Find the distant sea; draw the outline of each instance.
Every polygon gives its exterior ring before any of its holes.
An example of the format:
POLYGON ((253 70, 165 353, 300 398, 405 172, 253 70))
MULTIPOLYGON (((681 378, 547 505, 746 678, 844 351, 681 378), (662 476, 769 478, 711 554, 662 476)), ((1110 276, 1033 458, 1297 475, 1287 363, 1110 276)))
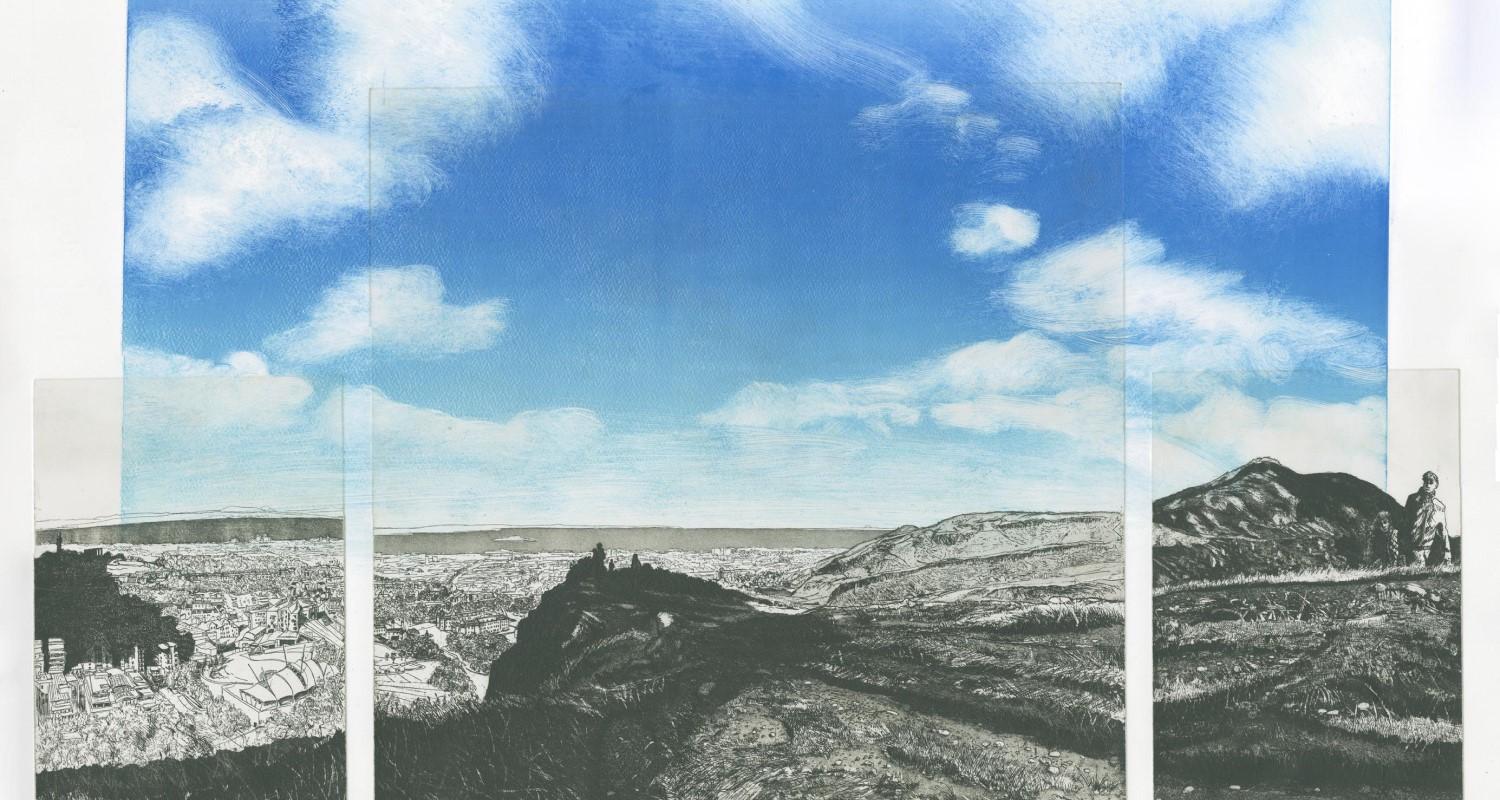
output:
POLYGON ((845 548, 880 535, 880 529, 709 528, 642 527, 517 527, 480 531, 442 532, 417 532, 398 534, 379 534, 374 537, 376 554, 462 554, 504 550, 523 552, 586 552, 600 542, 609 550, 650 551, 756 547, 778 549, 801 548, 845 548))
POLYGON ((342 539, 344 523, 343 519, 322 517, 219 517, 213 518, 173 519, 38 530, 35 534, 37 545, 54 545, 60 537, 64 544, 85 545, 103 545, 119 543, 146 544, 164 544, 248 541, 262 538, 273 540, 342 539))

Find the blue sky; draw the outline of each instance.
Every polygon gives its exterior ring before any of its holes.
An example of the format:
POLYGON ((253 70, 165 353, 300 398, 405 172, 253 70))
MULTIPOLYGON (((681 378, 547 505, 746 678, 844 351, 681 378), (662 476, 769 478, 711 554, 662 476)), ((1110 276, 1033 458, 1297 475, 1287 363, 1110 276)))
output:
MULTIPOLYGON (((303 447, 335 397, 363 398, 374 425, 377 525, 456 523, 896 524, 989 508, 1117 507, 1125 468, 1118 430, 1145 415, 1151 372, 1174 371, 1155 450, 1159 483, 1191 482, 1331 426, 1320 452, 1361 454, 1347 463, 1301 463, 1376 476, 1385 326, 1385 116, 1388 11, 1373 2, 1102 3, 878 4, 746 0, 599 6, 453 1, 415 12, 396 3, 347 1, 239 7, 178 1, 132 3, 127 157, 126 374, 255 378, 284 386, 288 415, 216 428, 303 447), (1240 435, 1225 437, 1213 412, 1231 414, 1240 435)), ((158 431, 152 404, 134 417, 143 451, 161 452, 192 431, 158 431)), ((137 503, 233 504, 216 495, 171 500, 166 481, 142 476, 137 503)))

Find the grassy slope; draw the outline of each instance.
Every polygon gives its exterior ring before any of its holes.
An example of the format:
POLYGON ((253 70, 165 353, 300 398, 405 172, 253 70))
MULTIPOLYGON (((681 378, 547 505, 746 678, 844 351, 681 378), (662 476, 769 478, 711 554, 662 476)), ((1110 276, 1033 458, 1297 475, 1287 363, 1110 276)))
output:
MULTIPOLYGON (((1400 796, 1441 797, 1457 788, 1461 769, 1460 575, 1454 570, 1406 571, 1322 573, 1301 578, 1238 579, 1222 585, 1159 589, 1155 602, 1157 769, 1165 787, 1194 783, 1210 789, 1229 785, 1318 787, 1330 791, 1365 785, 1410 787, 1400 796)), ((1293 790, 1260 788, 1263 793, 1293 790)))

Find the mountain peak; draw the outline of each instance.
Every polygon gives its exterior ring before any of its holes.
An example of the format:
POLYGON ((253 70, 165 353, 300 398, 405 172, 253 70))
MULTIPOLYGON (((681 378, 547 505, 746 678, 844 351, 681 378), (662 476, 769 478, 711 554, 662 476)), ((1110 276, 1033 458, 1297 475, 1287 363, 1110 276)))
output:
POLYGON ((1382 513, 1398 525, 1403 507, 1378 487, 1346 473, 1300 473, 1267 456, 1253 460, 1209 482, 1173 493, 1153 502, 1154 556, 1157 583, 1318 568, 1358 566, 1365 560, 1364 550, 1374 525, 1382 513))

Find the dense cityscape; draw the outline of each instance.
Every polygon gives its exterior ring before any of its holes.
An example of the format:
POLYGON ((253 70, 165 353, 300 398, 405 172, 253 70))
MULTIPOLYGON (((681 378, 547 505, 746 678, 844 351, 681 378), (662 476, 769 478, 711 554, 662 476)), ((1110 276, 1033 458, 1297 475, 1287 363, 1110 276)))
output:
POLYGON ((175 544, 112 544, 101 547, 68 547, 68 554, 101 560, 123 599, 134 598, 157 607, 170 634, 152 646, 133 645, 124 654, 95 638, 92 642, 50 637, 33 642, 38 771, 98 764, 128 764, 199 756, 294 737, 330 735, 343 728, 344 596, 343 541, 331 539, 310 540, 175 544))

